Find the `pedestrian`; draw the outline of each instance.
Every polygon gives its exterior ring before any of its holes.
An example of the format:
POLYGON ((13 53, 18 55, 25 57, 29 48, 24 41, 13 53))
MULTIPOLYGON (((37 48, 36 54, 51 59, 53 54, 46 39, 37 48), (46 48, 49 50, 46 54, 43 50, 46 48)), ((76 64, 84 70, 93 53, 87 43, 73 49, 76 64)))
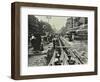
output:
POLYGON ((35 41, 36 37, 32 34, 31 38, 30 39, 33 49, 34 49, 35 45, 35 41))
POLYGON ((57 40, 55 36, 53 39, 53 46, 54 50, 56 46, 56 40, 57 40))
POLYGON ((35 42, 35 48, 36 52, 38 50, 40 50, 41 42, 41 36, 38 34, 36 34, 35 37, 36 37, 35 42))

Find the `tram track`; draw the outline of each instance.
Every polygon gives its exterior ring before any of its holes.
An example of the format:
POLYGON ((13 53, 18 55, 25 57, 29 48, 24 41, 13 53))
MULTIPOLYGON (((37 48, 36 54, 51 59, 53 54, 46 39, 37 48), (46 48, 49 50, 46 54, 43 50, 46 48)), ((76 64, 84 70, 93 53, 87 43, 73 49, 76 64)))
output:
POLYGON ((71 47, 69 47, 69 43, 67 48, 67 45, 65 45, 63 41, 65 40, 61 40, 61 39, 60 37, 60 41, 62 45, 62 46, 66 46, 66 47, 62 49, 65 51, 66 55, 67 54, 74 58, 75 61, 77 61, 77 64, 84 64, 84 63, 81 58, 80 58, 78 53, 74 53, 78 50, 74 49, 71 49, 71 47))
POLYGON ((61 36, 60 38, 59 36, 58 41, 56 45, 56 47, 53 52, 52 56, 48 65, 55 65, 55 60, 58 58, 58 61, 61 63, 57 65, 74 65, 83 64, 86 62, 82 61, 82 59, 79 55, 78 51, 76 49, 72 49, 70 45, 70 43, 69 45, 66 41, 65 43, 64 41, 61 36), (59 54, 59 59, 57 56, 57 54, 59 54))

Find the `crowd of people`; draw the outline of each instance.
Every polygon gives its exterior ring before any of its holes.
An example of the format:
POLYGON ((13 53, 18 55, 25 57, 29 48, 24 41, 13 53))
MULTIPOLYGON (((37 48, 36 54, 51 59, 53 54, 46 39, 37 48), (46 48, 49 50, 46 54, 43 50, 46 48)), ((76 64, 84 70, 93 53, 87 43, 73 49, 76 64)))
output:
POLYGON ((44 44, 46 44, 46 45, 52 42, 53 42, 54 36, 50 34, 47 36, 42 36, 38 34, 32 34, 30 38, 30 42, 32 47, 34 51, 43 51, 44 49, 44 44))

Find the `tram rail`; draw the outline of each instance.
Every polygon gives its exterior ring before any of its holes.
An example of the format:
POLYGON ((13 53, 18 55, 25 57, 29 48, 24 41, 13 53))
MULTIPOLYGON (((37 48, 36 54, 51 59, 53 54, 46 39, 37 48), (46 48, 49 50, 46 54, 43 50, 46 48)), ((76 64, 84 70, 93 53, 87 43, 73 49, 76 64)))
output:
POLYGON ((58 62, 59 62, 61 63, 57 65, 74 65, 83 64, 86 62, 82 61, 82 59, 79 55, 77 50, 76 49, 72 49, 70 45, 69 43, 68 45, 68 43, 64 41, 62 37, 59 37, 58 40, 58 42, 55 48, 52 56, 49 63, 48 62, 48 66, 51 65, 55 65, 55 60, 58 58, 58 62), (56 57, 57 53, 59 56, 59 57, 56 57), (58 50, 57 51, 57 49, 58 49, 58 50), (60 51, 60 52, 59 53, 59 51, 60 51))

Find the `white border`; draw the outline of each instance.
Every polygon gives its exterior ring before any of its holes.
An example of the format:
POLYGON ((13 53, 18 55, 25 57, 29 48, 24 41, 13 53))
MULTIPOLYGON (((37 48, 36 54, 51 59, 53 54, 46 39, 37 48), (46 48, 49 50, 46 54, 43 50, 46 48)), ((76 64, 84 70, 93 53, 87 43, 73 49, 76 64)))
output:
POLYGON ((75 72, 73 73, 78 72, 89 72, 94 71, 94 11, 80 10, 63 9, 42 8, 32 7, 31 7, 21 7, 20 12, 21 17, 20 18, 21 21, 20 22, 21 26, 20 24, 21 29, 20 27, 21 35, 20 40, 21 44, 20 45, 21 49, 20 52, 21 50, 20 55, 20 75, 35 75, 46 74, 61 73, 71 73, 75 72), (69 66, 71 65, 61 66, 48 66, 32 67, 28 67, 28 14, 39 15, 47 15, 62 16, 73 16, 88 17, 88 64, 84 65, 73 65, 69 66))

